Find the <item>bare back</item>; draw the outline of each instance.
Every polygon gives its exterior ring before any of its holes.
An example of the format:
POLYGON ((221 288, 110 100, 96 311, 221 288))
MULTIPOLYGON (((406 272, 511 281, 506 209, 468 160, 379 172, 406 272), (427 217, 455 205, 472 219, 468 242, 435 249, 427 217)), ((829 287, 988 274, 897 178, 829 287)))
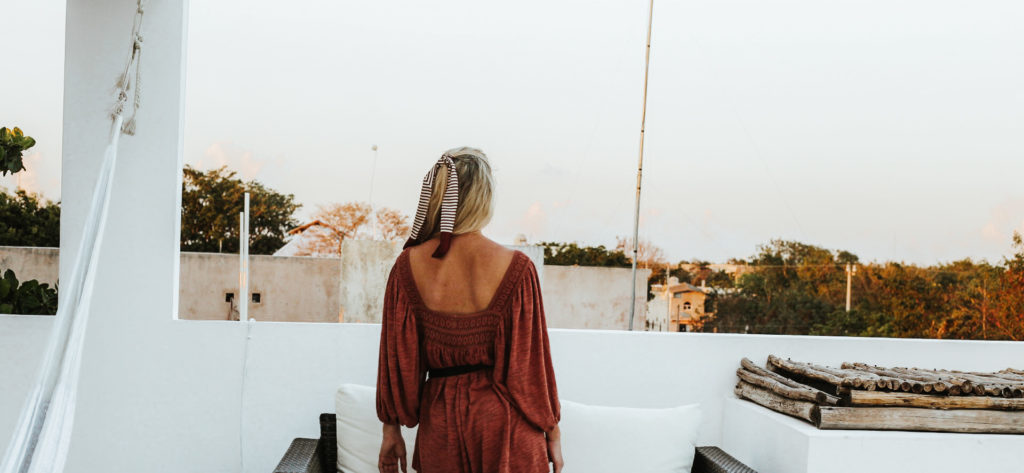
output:
POLYGON ((476 232, 456 236, 451 248, 444 258, 438 259, 430 256, 439 244, 437 237, 409 250, 409 261, 417 289, 424 303, 430 310, 453 314, 470 314, 487 309, 514 256, 514 252, 476 232))

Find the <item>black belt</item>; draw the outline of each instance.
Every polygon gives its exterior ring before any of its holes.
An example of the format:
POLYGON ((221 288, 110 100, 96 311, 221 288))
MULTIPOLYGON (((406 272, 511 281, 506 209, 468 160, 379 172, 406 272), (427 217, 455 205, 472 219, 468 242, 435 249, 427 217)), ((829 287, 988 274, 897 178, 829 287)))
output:
POLYGON ((428 378, 438 378, 458 375, 494 367, 492 365, 476 364, 474 365, 462 365, 440 368, 432 368, 428 369, 428 378))

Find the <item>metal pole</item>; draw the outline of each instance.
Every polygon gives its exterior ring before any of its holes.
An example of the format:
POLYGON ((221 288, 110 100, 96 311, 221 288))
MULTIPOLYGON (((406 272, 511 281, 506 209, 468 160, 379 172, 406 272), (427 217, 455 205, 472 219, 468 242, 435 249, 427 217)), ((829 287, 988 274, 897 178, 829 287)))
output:
POLYGON ((636 280, 638 248, 638 236, 639 218, 643 162, 647 96, 650 50, 654 0, 650 0, 648 24, 646 39, 645 60, 645 68, 643 88, 642 113, 640 132, 638 165, 634 220, 632 269, 631 288, 631 300, 629 324, 628 330, 633 330, 633 325, 636 306, 636 280))
POLYGON ((855 266, 848 263, 846 266, 847 281, 846 294, 846 312, 850 312, 851 308, 851 285, 852 275, 855 274, 856 268, 855 266))
POLYGON ((373 239, 373 234, 375 230, 375 224, 373 212, 373 202, 372 198, 373 194, 375 175, 375 170, 377 162, 378 152, 378 146, 374 144, 371 148, 374 154, 374 155, 371 173, 369 197, 370 213, 369 219, 370 221, 371 234, 370 238, 373 239))
POLYGON ((238 305, 239 307, 239 321, 248 321, 249 290, 249 244, 249 192, 244 193, 244 209, 240 216, 240 246, 239 250, 240 258, 240 281, 238 305))

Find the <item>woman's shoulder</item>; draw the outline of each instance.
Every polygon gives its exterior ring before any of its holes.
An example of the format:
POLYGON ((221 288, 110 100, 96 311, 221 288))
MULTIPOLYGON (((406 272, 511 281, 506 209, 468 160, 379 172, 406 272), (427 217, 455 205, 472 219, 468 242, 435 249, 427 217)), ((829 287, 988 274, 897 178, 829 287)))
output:
POLYGON ((514 249, 512 252, 512 257, 505 275, 503 287, 504 285, 508 289, 518 289, 531 286, 533 282, 539 279, 537 268, 530 257, 524 252, 514 249))

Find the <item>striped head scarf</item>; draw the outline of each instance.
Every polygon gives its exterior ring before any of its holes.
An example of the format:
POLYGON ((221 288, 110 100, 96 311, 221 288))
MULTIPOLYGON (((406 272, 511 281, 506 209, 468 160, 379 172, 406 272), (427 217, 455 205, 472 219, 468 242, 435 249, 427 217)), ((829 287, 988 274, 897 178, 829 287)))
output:
POLYGON ((440 216, 440 244, 431 256, 435 258, 442 258, 450 248, 455 223, 458 204, 458 178, 452 155, 445 153, 440 158, 430 169, 423 179, 422 188, 416 215, 410 236, 402 249, 418 245, 416 241, 422 229, 432 196, 436 176, 439 169, 443 166, 447 167, 447 180, 441 205, 440 216))

